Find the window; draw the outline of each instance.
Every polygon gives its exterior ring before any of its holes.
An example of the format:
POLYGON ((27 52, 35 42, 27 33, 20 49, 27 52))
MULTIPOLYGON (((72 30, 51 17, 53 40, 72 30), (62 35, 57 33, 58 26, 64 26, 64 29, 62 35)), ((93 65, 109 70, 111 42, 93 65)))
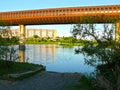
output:
POLYGON ((74 14, 76 14, 76 9, 74 9, 74 14))
POLYGON ((54 15, 54 10, 52 10, 51 13, 51 15, 54 15))
POLYGON ((81 11, 84 11, 84 9, 81 9, 81 11))
POLYGON ((86 7, 85 11, 89 10, 87 9, 86 7))
POLYGON ((114 7, 114 10, 116 10, 116 7, 114 7))
POLYGON ((72 14, 72 9, 70 11, 72 14))
POLYGON ((120 12, 120 7, 118 7, 118 12, 120 12))
POLYGON ((105 8, 106 12, 108 9, 109 8, 105 8))
POLYGON ((16 17, 18 17, 18 13, 16 12, 15 16, 16 14, 16 17))
POLYGON ((90 11, 93 9, 89 8, 89 12, 90 11))
POLYGON ((105 8, 105 13, 109 12, 108 11, 108 8, 105 8))
POLYGON ((99 9, 101 8, 97 8, 97 11, 101 10, 99 9))
POLYGON ((38 12, 36 11, 34 11, 34 16, 37 16, 38 14, 38 12))
POLYGON ((62 14, 62 10, 59 11, 60 15, 62 14))
POLYGON ((96 8, 93 8, 93 10, 96 10, 96 8))
POLYGON ((112 8, 110 6, 109 10, 112 11, 112 8))
POLYGON ((56 10, 56 15, 58 15, 58 10, 56 10))
POLYGON ((79 14, 80 13, 80 9, 78 9, 77 13, 79 14))
POLYGON ((46 11, 46 16, 48 16, 48 11, 46 11))
POLYGON ((104 10, 104 8, 101 8, 101 10, 104 10))
POLYGON ((66 12, 66 14, 69 14, 69 9, 67 9, 66 12))
POLYGON ((120 7, 118 7, 118 10, 120 10, 120 7))
POLYGON ((44 14, 44 12, 42 10, 40 14, 42 17, 44 14))

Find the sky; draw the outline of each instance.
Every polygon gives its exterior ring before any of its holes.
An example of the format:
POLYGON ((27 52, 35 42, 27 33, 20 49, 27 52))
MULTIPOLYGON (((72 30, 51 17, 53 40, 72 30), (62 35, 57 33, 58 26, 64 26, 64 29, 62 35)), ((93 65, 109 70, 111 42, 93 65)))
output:
MULTIPOLYGON (((120 5, 120 0, 1 0, 0 3, 0 12, 12 11, 25 10, 43 9, 48 8, 52 8, 67 7, 85 6, 89 6, 104 5, 120 5)), ((71 26, 70 24, 65 25, 67 24, 63 25, 41 25, 37 26, 39 25, 35 26, 36 25, 27 26, 27 28, 36 28, 51 29, 56 29, 58 31, 58 35, 56 36, 71 36, 70 32, 71 26)), ((14 28, 19 28, 17 27, 11 27, 14 28)))

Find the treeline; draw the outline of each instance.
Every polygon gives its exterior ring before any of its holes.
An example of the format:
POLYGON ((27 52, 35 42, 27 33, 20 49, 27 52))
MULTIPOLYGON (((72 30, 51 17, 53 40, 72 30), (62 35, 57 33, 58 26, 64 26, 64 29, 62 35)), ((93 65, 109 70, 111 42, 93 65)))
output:
POLYGON ((14 45, 19 44, 19 38, 17 37, 5 38, 0 37, 0 45, 14 45))
POLYGON ((82 45, 86 42, 93 42, 96 43, 93 41, 84 40, 73 38, 75 37, 56 37, 55 39, 49 38, 42 38, 36 37, 38 38, 32 37, 34 38, 26 38, 26 43, 29 44, 65 44, 78 45, 82 45))

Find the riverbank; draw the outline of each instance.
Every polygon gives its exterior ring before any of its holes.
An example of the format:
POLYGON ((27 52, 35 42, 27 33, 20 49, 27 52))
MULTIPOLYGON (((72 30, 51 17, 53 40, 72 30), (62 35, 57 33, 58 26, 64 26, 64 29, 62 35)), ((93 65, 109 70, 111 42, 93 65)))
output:
MULTIPOLYGON (((10 68, 7 70, 3 68, 0 70, 0 90, 88 90, 88 88, 91 88, 91 83, 83 74, 79 73, 60 73, 56 72, 44 71, 45 67, 41 66, 43 65, 39 65, 24 63, 15 63, 15 64, 10 70, 10 68), (2 69, 4 69, 4 73, 1 73, 2 69), (14 66, 14 70, 13 68, 14 66), (11 70, 12 68, 12 72, 11 70), (20 69, 17 69, 18 68, 20 69)), ((89 90, 93 90, 94 89, 89 89, 89 90)))
POLYGON ((81 43, 67 43, 55 42, 26 42, 26 44, 53 44, 65 46, 83 46, 85 44, 81 43))
POLYGON ((45 71, 41 72, 31 77, 27 78, 23 80, 17 81, 1 81, 0 79, 0 90, 80 90, 78 89, 74 89, 76 85, 78 85, 80 82, 79 81, 83 75, 80 73, 62 73, 52 72, 45 71), (72 86, 73 89, 69 89, 68 85, 69 86, 72 86))
POLYGON ((41 71, 45 70, 45 67, 42 65, 31 64, 27 63, 13 62, 0 60, 0 79, 5 80, 15 80, 19 79, 17 80, 21 79, 31 76, 31 75, 41 71))

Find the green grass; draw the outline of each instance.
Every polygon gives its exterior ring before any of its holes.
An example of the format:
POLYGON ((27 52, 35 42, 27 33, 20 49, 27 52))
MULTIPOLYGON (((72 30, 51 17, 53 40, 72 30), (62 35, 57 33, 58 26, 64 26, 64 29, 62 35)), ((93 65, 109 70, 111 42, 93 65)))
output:
MULTIPOLYGON (((91 79, 88 77, 82 76, 80 80, 78 85, 70 86, 64 86, 63 90, 97 90, 93 87, 91 79)), ((100 90, 99 88, 98 90, 100 90)))
MULTIPOLYGON (((38 42, 26 41, 26 44, 59 44, 61 42, 49 42, 51 41, 47 42, 38 42)), ((85 44, 81 43, 64 43, 66 42, 62 43, 63 44, 66 46, 68 45, 71 46, 83 46, 85 44)))
POLYGON ((44 66, 40 65, 31 64, 27 63, 13 62, 10 67, 7 67, 6 62, 7 61, 4 61, 0 60, 0 76, 10 74, 20 73, 28 71, 33 71, 41 67, 42 68, 44 69, 44 66))

